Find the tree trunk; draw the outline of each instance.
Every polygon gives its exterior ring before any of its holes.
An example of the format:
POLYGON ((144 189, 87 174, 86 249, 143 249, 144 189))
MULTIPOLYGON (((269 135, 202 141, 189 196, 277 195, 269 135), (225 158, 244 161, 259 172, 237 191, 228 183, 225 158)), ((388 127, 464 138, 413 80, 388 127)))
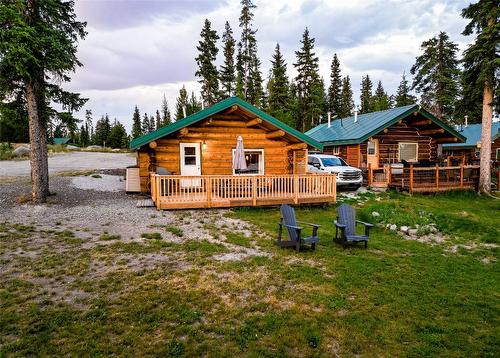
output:
POLYGON ((490 193, 491 189, 491 133, 492 119, 493 105, 492 107, 493 99, 493 90, 490 82, 485 80, 483 95, 482 120, 481 146, 480 151, 480 167, 479 192, 482 193, 490 193))
POLYGON ((46 201, 46 198, 49 194, 48 160, 47 153, 47 147, 46 130, 45 125, 39 111, 39 105, 38 101, 40 97, 38 94, 39 89, 33 82, 29 81, 25 85, 29 123, 30 151, 31 176, 32 184, 32 199, 34 203, 42 203, 46 201))

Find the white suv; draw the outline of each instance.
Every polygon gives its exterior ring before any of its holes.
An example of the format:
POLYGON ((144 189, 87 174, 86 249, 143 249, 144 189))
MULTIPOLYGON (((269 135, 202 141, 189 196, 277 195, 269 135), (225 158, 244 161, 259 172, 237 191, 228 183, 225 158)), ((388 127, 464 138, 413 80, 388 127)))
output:
POLYGON ((338 176, 336 181, 338 186, 350 186, 358 188, 362 185, 363 178, 361 170, 357 168, 348 165, 343 159, 336 156, 323 154, 308 154, 308 172, 313 173, 334 173, 338 176))

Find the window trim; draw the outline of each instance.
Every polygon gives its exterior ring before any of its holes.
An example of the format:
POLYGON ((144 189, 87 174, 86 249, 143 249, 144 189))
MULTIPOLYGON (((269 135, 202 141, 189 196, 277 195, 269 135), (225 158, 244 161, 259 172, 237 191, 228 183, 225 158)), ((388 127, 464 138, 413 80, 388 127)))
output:
MULTIPOLYGON (((265 173, 265 164, 264 149, 260 149, 244 148, 244 152, 260 152, 261 161, 259 163, 259 173, 254 173, 236 174, 234 168, 232 168, 232 175, 241 176, 255 176, 264 175, 265 173)), ((232 148, 232 163, 234 160, 234 156, 236 149, 232 148)))
POLYGON ((398 161, 400 162, 402 161, 401 156, 401 145, 415 145, 416 147, 416 155, 415 160, 405 160, 410 163, 414 163, 418 162, 418 148, 419 150, 418 142, 398 142, 398 161))
POLYGON ((334 155, 339 156, 341 153, 341 146, 333 146, 332 149, 332 155, 334 155))
POLYGON ((496 155, 495 159, 498 160, 500 160, 500 147, 496 149, 496 155))
POLYGON ((367 156, 378 156, 378 141, 374 139, 367 141, 367 156), (370 144, 374 145, 373 146, 373 153, 370 153, 370 144))

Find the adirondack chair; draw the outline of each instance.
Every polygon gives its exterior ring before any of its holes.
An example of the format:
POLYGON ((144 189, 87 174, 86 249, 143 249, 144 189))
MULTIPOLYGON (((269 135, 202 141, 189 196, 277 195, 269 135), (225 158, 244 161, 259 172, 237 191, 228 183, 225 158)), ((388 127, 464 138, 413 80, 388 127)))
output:
POLYGON ((314 251, 316 243, 320 241, 317 233, 319 225, 298 221, 296 219, 294 208, 286 204, 282 204, 280 209, 281 217, 279 224, 279 229, 277 245, 281 247, 295 247, 296 251, 300 251, 301 244, 310 244, 314 251), (312 226, 312 236, 302 237, 302 233, 303 227, 297 226, 298 223, 312 226), (287 229, 289 240, 283 240, 282 236, 283 226, 287 229))
POLYGON ((352 206, 345 204, 341 204, 337 210, 338 215, 337 220, 333 221, 336 228, 336 231, 334 240, 341 243, 345 247, 349 243, 353 243, 364 242, 366 248, 367 248, 369 237, 369 231, 373 226, 372 224, 356 220, 355 210, 352 206), (356 224, 360 224, 364 225, 364 235, 358 235, 356 232, 356 224), (338 237, 339 229, 340 231, 340 237, 338 237))

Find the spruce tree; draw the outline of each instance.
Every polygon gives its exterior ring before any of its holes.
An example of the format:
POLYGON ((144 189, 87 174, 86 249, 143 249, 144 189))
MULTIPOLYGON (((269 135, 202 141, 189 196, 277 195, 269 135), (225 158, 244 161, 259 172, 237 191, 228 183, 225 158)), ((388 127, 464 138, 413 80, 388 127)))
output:
POLYGON ((373 84, 371 80, 368 75, 362 77, 361 85, 360 98, 360 113, 368 113, 372 111, 372 88, 373 84))
POLYGON ((353 93, 351 85, 349 76, 343 77, 342 84, 341 101, 340 112, 338 116, 339 118, 350 117, 354 108, 353 93))
POLYGON ((168 102, 164 93, 161 108, 161 125, 164 126, 168 125, 172 123, 171 114, 169 108, 168 102))
POLYGON ((440 32, 437 36, 423 42, 421 48, 423 51, 422 55, 418 56, 415 63, 411 69, 411 73, 414 77, 412 88, 421 95, 421 103, 430 110, 437 116, 447 120, 451 120, 459 90, 459 74, 457 54, 458 50, 458 45, 451 41, 446 32, 440 32))
POLYGON ((287 124, 292 125, 294 124, 292 120, 289 105, 290 97, 289 80, 286 73, 287 69, 286 63, 281 53, 279 44, 277 44, 271 62, 272 66, 268 83, 268 101, 267 110, 269 114, 287 124))
POLYGON ((373 97, 373 111, 380 111, 385 110, 390 108, 390 102, 389 97, 385 91, 382 85, 381 81, 379 81, 377 87, 377 88, 373 97))
POLYGON ((245 99, 244 78, 245 77, 244 72, 242 55, 241 50, 239 47, 238 50, 236 58, 236 78, 235 91, 235 95, 242 99, 245 99))
POLYGON ((260 66, 261 62, 257 57, 253 57, 251 63, 251 67, 249 75, 249 86, 247 92, 247 99, 249 103, 260 108, 262 106, 262 102, 264 95, 262 84, 262 75, 260 71, 260 66))
POLYGON ((215 63, 218 51, 216 43, 219 38, 216 31, 212 30, 210 21, 206 18, 200 35, 201 39, 197 48, 199 53, 196 59, 198 69, 195 74, 196 76, 200 78, 198 82, 201 84, 201 91, 202 99, 207 106, 212 105, 218 101, 219 92, 218 71, 215 63))
POLYGON ((462 10, 462 16, 469 21, 463 32, 465 36, 476 34, 475 41, 465 50, 463 62, 464 68, 464 79, 466 83, 463 91, 465 95, 471 95, 471 108, 476 107, 479 98, 478 93, 482 93, 482 125, 480 159, 480 169, 479 192, 486 193, 491 192, 491 131, 493 111, 494 107, 499 111, 500 75, 499 77, 500 63, 498 52, 498 45, 500 41, 500 8, 497 0, 480 0, 476 3, 470 5, 462 10))
POLYGON ((107 114, 105 116, 101 116, 101 119, 97 121, 95 129, 95 144, 102 146, 106 145, 111 128, 109 118, 107 114))
POLYGON ((224 62, 220 69, 219 73, 222 90, 221 91, 221 98, 227 98, 233 96, 235 92, 235 83, 236 79, 235 74, 235 46, 236 42, 233 36, 233 32, 228 22, 226 20, 225 26, 225 30, 222 36, 223 48, 224 62))
POLYGON ((137 106, 135 106, 133 117, 132 132, 132 136, 134 139, 139 137, 143 135, 141 119, 139 110, 137 106))
POLYGON ((49 192, 48 158, 47 153, 47 126, 50 114, 57 111, 49 106, 56 103, 63 108, 69 108, 73 111, 79 110, 86 101, 77 94, 68 92, 63 89, 63 83, 71 81, 69 74, 82 65, 77 57, 77 44, 80 39, 84 39, 87 34, 85 30, 86 23, 78 21, 74 9, 75 1, 45 1, 26 0, 22 1, 0 1, 0 103, 15 98, 18 93, 23 93, 21 104, 29 120, 32 199, 35 203, 45 202, 49 192))
POLYGON ((161 111, 157 110, 155 116, 155 129, 158 129, 162 127, 163 126, 162 121, 160 114, 160 112, 161 111))
POLYGON ((341 76, 340 63, 338 59, 337 54, 334 54, 331 66, 330 82, 330 86, 328 92, 328 111, 330 111, 332 116, 339 116, 341 109, 342 80, 341 76))
POLYGON ((302 45, 300 50, 295 52, 297 60, 294 65, 298 73, 295 79, 297 90, 298 111, 297 115, 299 116, 297 125, 302 132, 312 127, 313 124, 318 122, 324 107, 324 101, 319 95, 321 84, 318 72, 319 72, 318 58, 313 51, 315 39, 309 36, 309 31, 306 27, 301 42, 302 45))
POLYGON ((144 113, 144 115, 142 121, 142 133, 145 135, 151 132, 149 130, 150 128, 149 121, 149 117, 147 113, 144 113))
POLYGON ((197 112, 201 110, 202 108, 202 104, 198 98, 196 97, 194 91, 193 93, 192 91, 191 96, 188 102, 187 109, 187 114, 188 116, 197 112))
POLYGON ((255 82, 259 78, 258 72, 260 72, 258 67, 259 63, 257 60, 257 44, 255 35, 256 35, 257 30, 253 28, 252 22, 254 15, 252 11, 256 7, 251 0, 241 0, 242 9, 239 19, 239 25, 242 31, 240 40, 238 43, 238 47, 241 64, 241 83, 243 91, 243 99, 247 101, 252 97, 255 98, 258 96, 254 93, 249 93, 249 90, 256 90, 263 85, 255 82))
POLYGON ((183 85, 181 89, 179 91, 179 95, 176 100, 176 112, 175 116, 176 120, 178 120, 184 118, 184 111, 186 111, 187 113, 188 101, 189 101, 187 91, 184 85, 183 85))
POLYGON ((106 143, 107 146, 111 148, 125 148, 124 144, 124 136, 126 139, 127 135, 125 128, 120 122, 116 122, 113 126, 108 137, 108 141, 106 143))
POLYGON ((397 107, 405 106, 416 103, 416 97, 410 94, 410 89, 409 82, 406 78, 405 72, 403 72, 401 81, 398 87, 396 95, 394 99, 396 108, 397 107))

